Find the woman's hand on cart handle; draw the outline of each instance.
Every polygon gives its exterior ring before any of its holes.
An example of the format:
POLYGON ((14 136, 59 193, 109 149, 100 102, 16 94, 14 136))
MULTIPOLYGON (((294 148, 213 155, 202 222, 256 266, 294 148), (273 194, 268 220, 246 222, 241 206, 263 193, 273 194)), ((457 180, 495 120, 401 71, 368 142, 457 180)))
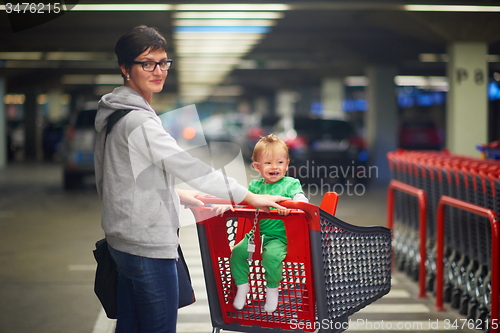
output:
POLYGON ((190 190, 176 189, 177 192, 179 196, 181 204, 186 208, 192 208, 201 207, 205 205, 205 203, 198 198, 201 196, 201 193, 197 191, 190 190))
POLYGON ((288 209, 278 204, 277 202, 289 200, 291 199, 277 195, 263 195, 255 194, 251 192, 248 192, 244 200, 246 202, 255 208, 264 210, 266 212, 270 211, 269 207, 273 207, 280 210, 285 210, 288 209))

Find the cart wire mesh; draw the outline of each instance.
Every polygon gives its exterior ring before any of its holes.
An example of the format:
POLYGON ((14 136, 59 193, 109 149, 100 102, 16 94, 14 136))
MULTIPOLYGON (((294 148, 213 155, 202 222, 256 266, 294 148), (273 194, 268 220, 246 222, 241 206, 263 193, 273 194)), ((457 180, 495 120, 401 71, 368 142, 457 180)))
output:
MULTIPOLYGON (((285 260, 277 310, 270 314, 263 310, 265 301, 265 271, 261 264, 260 251, 256 251, 250 264, 250 273, 249 277, 250 291, 244 310, 237 311, 232 305, 236 292, 236 287, 232 278, 229 262, 232 248, 252 227, 255 209, 237 209, 233 212, 225 212, 223 217, 203 215, 210 208, 197 208, 195 214, 197 225, 213 327, 242 332, 261 332, 263 327, 271 332, 339 332, 345 331, 345 325, 334 326, 334 322, 347 322, 347 317, 388 293, 391 287, 392 249, 392 233, 390 229, 378 226, 368 227, 355 226, 342 221, 314 205, 300 203, 303 212, 292 212, 286 217, 273 214, 272 219, 282 219, 285 224, 288 242, 288 253, 285 260), (325 321, 331 324, 325 326, 325 321)), ((259 227, 255 233, 256 249, 260 248, 259 227)), ((270 218, 269 214, 261 213, 258 218, 270 218)))

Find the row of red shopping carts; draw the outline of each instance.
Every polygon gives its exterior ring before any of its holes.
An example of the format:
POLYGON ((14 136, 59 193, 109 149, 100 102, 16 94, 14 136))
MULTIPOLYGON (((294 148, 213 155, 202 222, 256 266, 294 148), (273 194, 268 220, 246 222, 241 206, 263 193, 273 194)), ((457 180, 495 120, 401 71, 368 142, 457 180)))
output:
POLYGON ((389 186, 388 203, 388 226, 394 229, 395 242, 394 247, 396 267, 415 279, 420 284, 420 296, 425 297, 427 291, 434 291, 436 298, 436 308, 442 311, 444 301, 475 323, 476 327, 493 332, 499 332, 499 229, 497 215, 500 210, 500 161, 484 160, 442 152, 407 151, 399 150, 388 154, 388 158, 393 178, 389 186))
MULTIPOLYGON (((207 206, 192 209, 196 221, 213 331, 227 330, 243 332, 303 332, 337 333, 347 330, 348 316, 390 292, 391 283, 392 251, 392 231, 382 226, 362 227, 349 224, 334 217, 339 196, 335 193, 326 193, 320 207, 307 203, 287 201, 279 203, 286 207, 300 210, 293 211, 287 216, 278 215, 276 211, 268 213, 258 212, 252 207, 242 207, 225 212, 223 216, 215 216, 209 205, 229 202, 214 198, 202 198, 207 206), (229 261, 232 247, 252 229, 255 220, 264 218, 282 219, 285 225, 288 243, 288 253, 285 259, 278 308, 272 313, 264 312, 265 292, 264 270, 261 264, 261 254, 256 250, 251 261, 249 281, 251 288, 244 310, 237 310, 233 306, 236 288, 230 272, 229 261)), ((260 248, 259 227, 255 231, 256 249, 260 248)))

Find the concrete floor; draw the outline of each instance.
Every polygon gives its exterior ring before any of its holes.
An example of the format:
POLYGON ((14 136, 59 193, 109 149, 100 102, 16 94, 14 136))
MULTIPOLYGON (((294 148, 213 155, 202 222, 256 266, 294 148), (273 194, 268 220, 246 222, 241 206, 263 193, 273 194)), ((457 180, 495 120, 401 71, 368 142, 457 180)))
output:
MULTIPOLYGON (((0 333, 112 333, 114 323, 104 318, 99 302, 93 292, 95 262, 92 253, 95 242, 103 236, 100 224, 100 204, 92 182, 80 190, 64 191, 61 184, 62 170, 58 164, 15 163, 0 171, 0 333)), ((439 321, 439 329, 434 329, 428 324, 418 329, 404 329, 399 331, 429 332, 445 332, 444 326, 445 320, 461 320, 455 310, 437 312, 433 310, 433 298, 417 299, 417 284, 401 273, 395 273, 391 294, 356 314, 351 318, 378 321, 432 322, 439 321)), ((198 300, 195 304, 179 311, 178 333, 211 332, 211 328, 196 231, 191 213, 187 210, 183 218, 186 225, 181 231, 181 243, 189 265, 198 300)), ((341 220, 358 225, 386 225, 386 188, 371 186, 363 194, 358 186, 358 195, 349 195, 346 190, 340 198, 337 215, 341 220)), ((380 328, 368 330, 354 327, 348 331, 386 331, 380 328)), ((310 202, 319 204, 321 197, 317 195, 310 195, 310 202)), ((466 332, 471 330, 459 329, 454 331, 466 332)))

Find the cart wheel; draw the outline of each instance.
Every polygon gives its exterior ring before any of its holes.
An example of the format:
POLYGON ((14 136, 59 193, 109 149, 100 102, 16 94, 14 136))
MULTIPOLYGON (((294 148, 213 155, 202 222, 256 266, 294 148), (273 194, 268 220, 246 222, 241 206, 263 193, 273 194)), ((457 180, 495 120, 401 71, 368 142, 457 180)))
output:
POLYGON ((432 292, 434 291, 435 276, 433 275, 429 275, 428 277, 427 275, 426 289, 427 291, 432 292))
POLYGON ((482 330, 484 330, 486 327, 486 320, 488 313, 487 309, 483 306, 481 305, 477 307, 476 312, 476 316, 478 324, 478 328, 482 330))
POLYGON ((418 281, 419 279, 419 270, 418 266, 417 266, 413 268, 412 274, 412 278, 414 281, 418 281))
POLYGON ((448 302, 447 303, 451 302, 452 296, 452 288, 451 284, 446 284, 444 290, 444 302, 448 302))
POLYGON ((467 315, 468 313, 468 309, 470 300, 470 296, 466 294, 463 294, 461 297, 459 308, 459 313, 463 315, 467 315))
POLYGON ((405 260, 402 258, 398 258, 396 266, 399 272, 400 270, 400 272, 404 271, 405 264, 405 260))
POLYGON ((469 302, 468 308, 467 319, 472 321, 475 322, 476 322, 478 310, 478 302, 473 300, 469 302))
POLYGON ((457 288, 453 288, 451 300, 451 304, 450 306, 455 309, 458 309, 460 306, 461 291, 457 288))

